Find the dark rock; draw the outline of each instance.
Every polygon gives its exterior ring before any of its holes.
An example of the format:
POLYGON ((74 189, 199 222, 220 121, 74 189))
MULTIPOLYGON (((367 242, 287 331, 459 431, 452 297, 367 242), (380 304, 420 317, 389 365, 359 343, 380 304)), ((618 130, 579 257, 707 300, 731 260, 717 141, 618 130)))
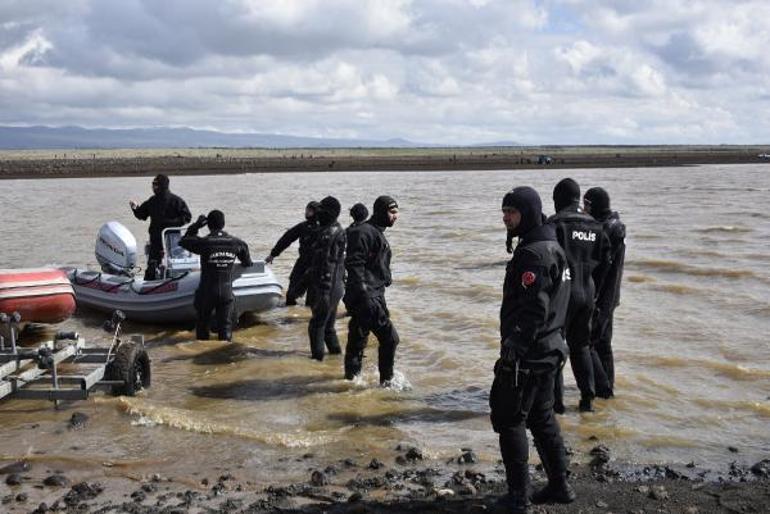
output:
POLYGON ((338 472, 337 468, 331 464, 324 469, 324 473, 327 475, 336 475, 338 472))
POLYGON ((239 499, 228 499, 220 505, 220 512, 229 512, 239 510, 243 505, 243 500, 239 499))
POLYGON ((356 467, 358 466, 356 462, 352 459, 348 458, 343 461, 343 465, 346 467, 356 467))
POLYGON ((475 453, 471 450, 465 450, 462 454, 457 461, 460 464, 470 464, 478 462, 478 459, 475 453))
POLYGON ((233 475, 228 473, 228 474, 221 475, 219 478, 219 482, 229 481, 230 480, 234 480, 235 478, 233 475))
POLYGON ((154 483, 144 483, 146 484, 142 484, 141 489, 143 491, 146 493, 152 493, 157 492, 158 488, 158 486, 154 483))
POLYGON ((0 475, 6 474, 21 473, 28 472, 31 468, 30 464, 26 461, 22 460, 5 466, 0 469, 0 475))
POLYGON ((354 492, 354 493, 350 495, 347 501, 350 503, 354 503, 362 500, 363 497, 361 493, 357 492, 354 492))
POLYGON ((90 417, 84 413, 80 412, 76 412, 72 414, 68 423, 68 428, 71 430, 79 430, 85 428, 86 425, 90 417))
POLYGON ((409 463, 406 458, 402 455, 398 455, 395 459, 395 462, 400 465, 408 465, 409 463))
POLYGON ((59 474, 54 474, 45 478, 43 482, 44 485, 54 487, 63 487, 67 486, 70 482, 68 478, 63 475, 59 474))
POLYGON ((22 476, 20 474, 14 473, 7 476, 6 481, 5 481, 7 485, 12 486, 16 486, 21 485, 21 484, 23 480, 22 476))
POLYGON ((310 459, 314 458, 314 454, 312 453, 305 453, 307 454, 303 454, 302 458, 305 459, 310 459))
POLYGON ((141 490, 137 490, 131 494, 131 497, 134 502, 139 503, 143 502, 146 498, 146 494, 141 490))
POLYGON ((71 489, 63 499, 65 504, 69 506, 73 506, 96 497, 104 491, 104 487, 100 483, 96 482, 91 484, 84 482, 73 485, 71 489))
POLYGON ((319 487, 329 484, 326 476, 323 472, 318 470, 314 470, 311 475, 310 483, 314 486, 319 487))
POLYGON ((669 499, 669 495, 667 491, 664 486, 655 486, 650 489, 649 494, 649 498, 661 501, 669 499))
POLYGON ((209 484, 209 482, 208 478, 203 478, 201 481, 201 485, 206 486, 210 485, 209 484))
POLYGON ((19 502, 25 502, 28 500, 28 496, 27 493, 19 493, 15 498, 16 501, 19 502))
POLYGON ((764 459, 754 464, 751 468, 751 472, 756 475, 763 477, 770 477, 770 459, 764 459))
POLYGON ((593 457, 591 463, 591 467, 600 467, 604 465, 610 461, 610 449, 603 445, 599 445, 590 450, 590 455, 593 457))
POLYGON ((415 447, 411 447, 407 452, 405 456, 407 460, 412 461, 423 460, 423 455, 421 451, 417 448, 415 447))
POLYGON ((728 450, 733 453, 738 453, 739 451, 737 447, 732 446, 728 446, 728 450))
POLYGON ((368 467, 369 469, 376 470, 383 468, 386 465, 379 460, 375 458, 373 458, 369 464, 368 467))

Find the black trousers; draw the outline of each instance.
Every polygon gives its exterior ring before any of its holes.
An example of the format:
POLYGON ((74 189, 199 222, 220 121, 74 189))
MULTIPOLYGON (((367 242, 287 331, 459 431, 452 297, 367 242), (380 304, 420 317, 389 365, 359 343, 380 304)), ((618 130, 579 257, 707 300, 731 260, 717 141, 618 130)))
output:
POLYGON ((232 293, 220 295, 212 291, 208 291, 204 288, 200 288, 196 291, 195 300, 195 307, 197 312, 196 333, 197 340, 209 340, 212 315, 214 312, 217 326, 218 339, 232 341, 232 319, 234 307, 234 298, 232 293))
POLYGON ((613 330, 614 308, 606 312, 598 312, 594 319, 591 338, 592 342, 592 354, 594 366, 594 373, 597 391, 600 396, 611 396, 614 392, 614 381, 615 377, 614 366, 614 360, 611 343, 613 334, 613 330))
POLYGON ((373 297, 363 298, 358 301, 347 304, 351 317, 349 324, 348 338, 345 353, 345 377, 350 380, 360 373, 363 365, 364 350, 367 345, 369 333, 374 333, 379 342, 378 355, 378 363, 380 382, 383 383, 393 378, 395 355, 396 348, 400 340, 397 332, 391 321, 384 295, 378 295, 373 297))
POLYGON ((542 364, 537 367, 526 368, 527 364, 523 364, 517 376, 515 369, 498 362, 490 394, 491 419, 494 431, 499 434, 499 442, 502 459, 505 466, 509 492, 514 495, 525 495, 528 484, 528 459, 529 451, 526 429, 531 431, 535 445, 549 480, 566 475, 568 463, 565 449, 553 408, 554 400, 554 385, 557 368, 556 364, 548 365, 542 364))
POLYGON ((328 350, 330 354, 340 354, 341 350, 335 327, 337 308, 342 295, 342 290, 340 286, 336 291, 326 292, 317 292, 316 288, 312 287, 307 290, 314 302, 312 306, 312 315, 308 327, 308 332, 310 341, 311 357, 320 361, 324 359, 324 345, 328 350))
POLYGON ((162 278, 159 274, 158 269, 162 262, 164 254, 163 250, 162 243, 150 243, 147 259, 147 264, 145 269, 144 280, 156 280, 162 278))
MULTIPOLYGON (((307 259, 299 258, 295 263, 289 277, 289 285, 286 294, 286 301, 287 305, 296 305, 297 298, 301 297, 308 289, 308 281, 306 273, 310 266, 310 261, 307 259)), ((306 298, 306 305, 312 305, 311 298, 306 298)))
MULTIPOLYGON (((591 325, 593 310, 592 306, 569 306, 564 333, 570 353, 570 364, 582 399, 593 399, 596 395, 596 389, 591 348, 591 325)), ((560 371, 556 377, 555 390, 555 401, 558 406, 563 405, 563 377, 560 371)))

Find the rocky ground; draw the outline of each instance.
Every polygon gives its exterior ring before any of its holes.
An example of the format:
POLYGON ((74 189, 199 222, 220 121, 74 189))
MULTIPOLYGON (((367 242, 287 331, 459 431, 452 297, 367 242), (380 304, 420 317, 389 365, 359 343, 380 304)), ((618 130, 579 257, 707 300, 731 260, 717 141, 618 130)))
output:
MULTIPOLYGON (((400 443, 394 450, 392 460, 386 463, 377 459, 345 458, 329 463, 321 463, 310 453, 297 459, 307 465, 307 480, 300 483, 267 486, 249 481, 242 466, 203 470, 193 478, 163 476, 158 473, 140 476, 106 474, 99 480, 79 480, 76 473, 54 469, 38 461, 7 462, 0 470, 0 511, 12 513, 81 512, 150 514, 163 513, 238 513, 293 512, 302 513, 497 512, 495 501, 505 489, 501 464, 487 474, 478 471, 477 459, 472 449, 462 449, 455 458, 445 462, 427 461, 419 448, 400 443)), ((534 506, 534 513, 590 512, 603 513, 687 513, 726 512, 745 513, 770 511, 770 459, 762 460, 750 466, 734 463, 726 470, 703 469, 694 464, 641 466, 614 462, 611 450, 598 442, 588 456, 576 456, 590 463, 571 466, 571 479, 579 499, 571 505, 534 506)), ((542 468, 538 465, 531 468, 533 482, 537 485, 544 483, 542 468)), ((89 421, 76 412, 70 422, 74 430, 89 421)))

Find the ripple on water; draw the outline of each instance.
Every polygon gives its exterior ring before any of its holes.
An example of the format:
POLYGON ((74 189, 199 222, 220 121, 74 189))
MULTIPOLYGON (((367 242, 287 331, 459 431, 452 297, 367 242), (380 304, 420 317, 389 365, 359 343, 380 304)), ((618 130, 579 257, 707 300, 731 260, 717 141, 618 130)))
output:
POLYGON ((640 259, 634 260, 626 261, 628 267, 633 269, 652 270, 660 272, 673 273, 677 273, 694 276, 705 277, 738 278, 745 278, 758 277, 754 271, 745 269, 737 269, 729 267, 720 268, 695 266, 677 261, 661 259, 640 259))

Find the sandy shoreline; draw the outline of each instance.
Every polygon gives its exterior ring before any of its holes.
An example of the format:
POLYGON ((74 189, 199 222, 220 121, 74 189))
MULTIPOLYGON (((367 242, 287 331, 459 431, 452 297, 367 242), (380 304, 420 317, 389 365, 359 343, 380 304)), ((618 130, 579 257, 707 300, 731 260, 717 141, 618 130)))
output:
POLYGON ((601 168, 679 166, 705 164, 738 164, 770 162, 759 156, 768 151, 766 146, 718 146, 526 147, 381 149, 230 149, 84 150, 0 151, 0 179, 142 176, 164 173, 176 175, 200 175, 287 172, 357 171, 406 171, 559 168, 601 168), (550 158, 549 164, 541 163, 541 155, 550 158))
MULTIPOLYGON (((283 512, 321 513, 410 512, 496 512, 495 501, 505 490, 503 468, 499 462, 492 470, 479 471, 471 451, 460 452, 457 459, 447 462, 424 460, 420 449, 401 444, 385 462, 360 456, 322 463, 311 454, 300 457, 307 465, 307 480, 300 483, 276 485, 257 484, 248 480, 248 471, 242 466, 212 466, 190 476, 164 476, 152 472, 150 467, 122 470, 106 462, 102 471, 79 472, 57 470, 55 466, 39 461, 4 463, 0 472, 0 502, 4 511, 12 513, 31 512, 124 512, 148 514, 197 512, 235 513, 283 512)), ((751 465, 734 463, 728 470, 702 469, 695 465, 633 465, 612 461, 610 449, 598 444, 590 453, 591 463, 571 465, 571 480, 579 499, 571 505, 551 505, 533 508, 533 512, 671 512, 692 514, 710 512, 763 512, 770 503, 770 459, 751 465)), ((542 485, 545 479, 541 466, 530 467, 534 486, 542 485)))

